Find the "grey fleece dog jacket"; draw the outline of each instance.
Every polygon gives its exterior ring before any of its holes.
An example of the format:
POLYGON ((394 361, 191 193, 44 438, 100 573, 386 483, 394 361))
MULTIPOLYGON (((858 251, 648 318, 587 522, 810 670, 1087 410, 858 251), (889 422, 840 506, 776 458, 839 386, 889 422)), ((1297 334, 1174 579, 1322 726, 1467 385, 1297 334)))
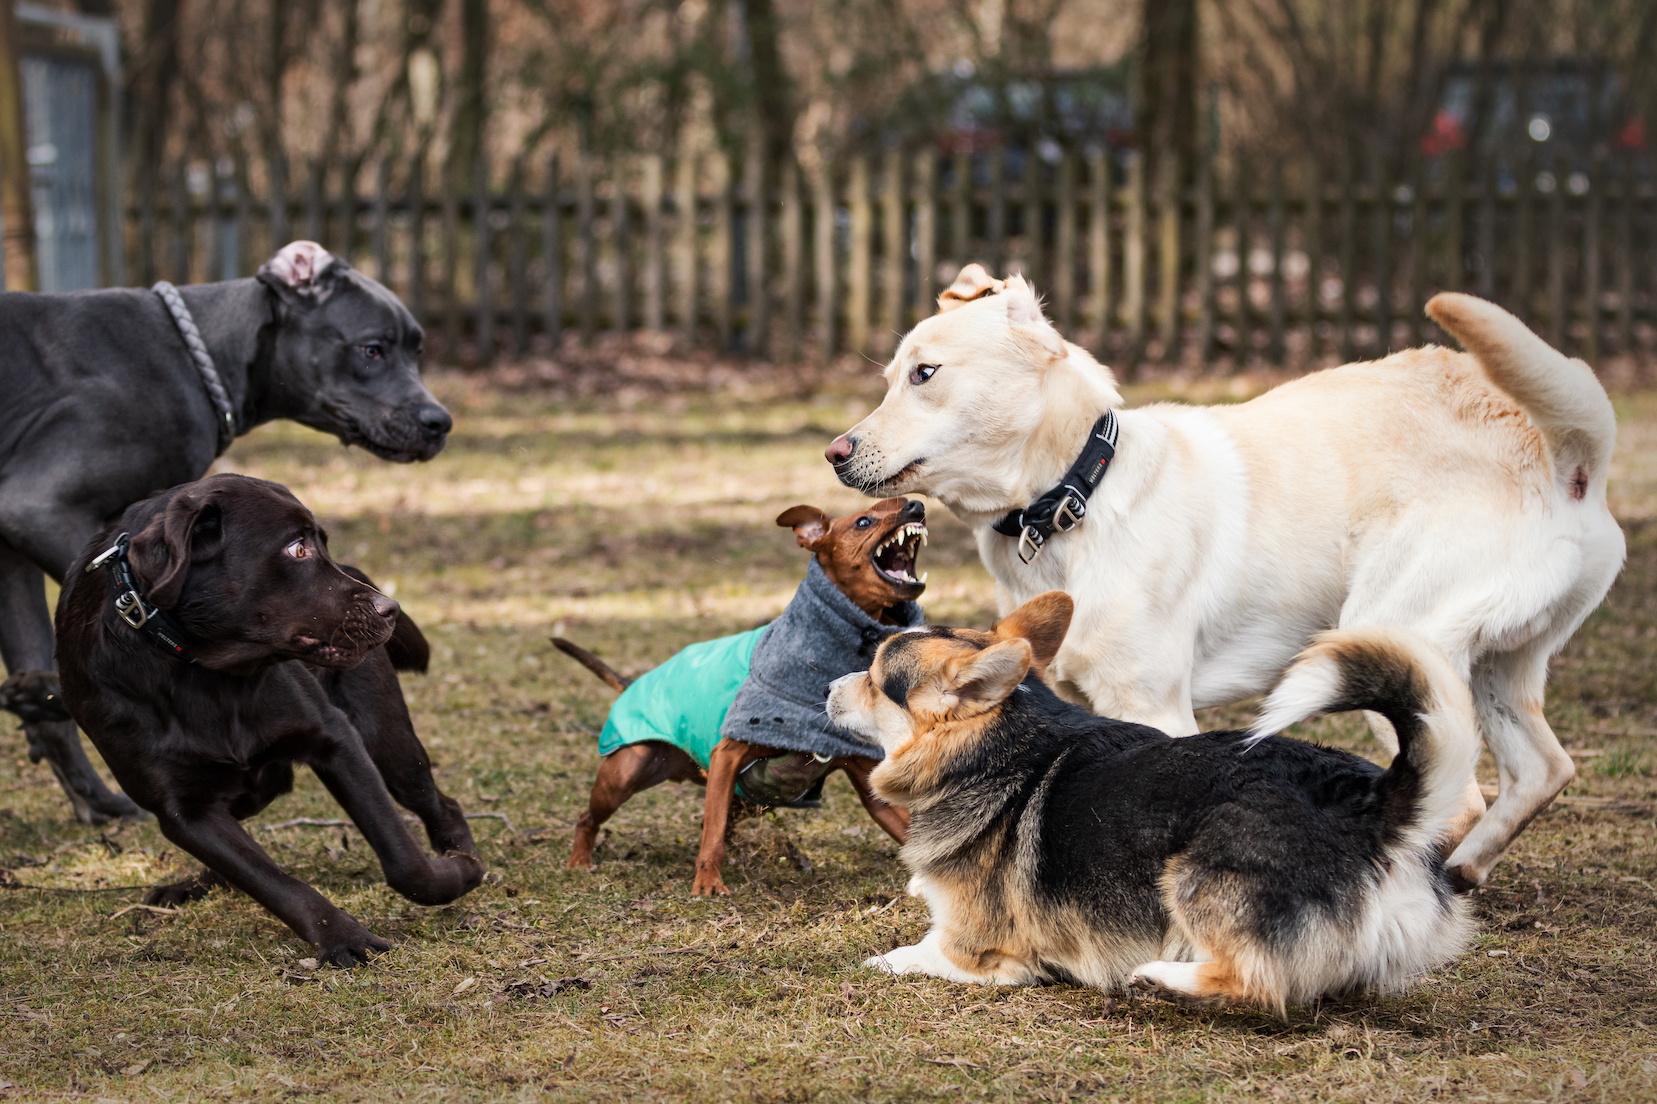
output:
POLYGON ((868 669, 881 642, 894 634, 925 625, 920 606, 908 600, 890 608, 897 625, 882 625, 859 608, 833 583, 812 556, 805 580, 781 615, 766 628, 754 649, 749 676, 738 691, 721 727, 720 736, 824 757, 857 756, 878 759, 885 753, 878 745, 864 742, 830 723, 825 707, 830 683, 841 676, 868 669))

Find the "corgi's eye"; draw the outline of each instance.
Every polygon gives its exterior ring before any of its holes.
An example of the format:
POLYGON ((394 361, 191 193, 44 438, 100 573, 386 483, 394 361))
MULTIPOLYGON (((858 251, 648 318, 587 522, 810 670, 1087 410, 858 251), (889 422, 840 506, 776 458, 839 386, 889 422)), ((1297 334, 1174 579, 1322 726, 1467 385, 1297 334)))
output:
POLYGON ((909 376, 909 381, 916 386, 926 383, 936 372, 939 366, 924 364, 917 364, 912 370, 909 376))
POLYGON ((284 550, 285 554, 296 560, 304 560, 309 558, 314 554, 309 541, 304 538, 300 538, 290 543, 284 550))
POLYGON ((855 524, 855 528, 862 530, 870 528, 874 524, 872 519, 868 517, 860 517, 855 524))

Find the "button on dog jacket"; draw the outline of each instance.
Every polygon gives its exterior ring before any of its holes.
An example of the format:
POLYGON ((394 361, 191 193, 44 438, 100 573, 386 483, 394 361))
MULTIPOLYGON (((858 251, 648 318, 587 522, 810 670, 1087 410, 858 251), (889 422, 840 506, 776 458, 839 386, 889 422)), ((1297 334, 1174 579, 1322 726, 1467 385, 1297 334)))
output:
POLYGON ((682 748, 704 769, 721 737, 828 757, 847 755, 882 758, 882 750, 836 728, 824 712, 829 684, 840 676, 869 668, 878 645, 887 637, 925 623, 920 607, 912 601, 891 608, 900 625, 881 625, 853 603, 827 576, 814 558, 809 561, 806 578, 778 620, 748 632, 691 645, 629 686, 613 705, 598 744, 601 755, 640 741, 660 740, 682 748))

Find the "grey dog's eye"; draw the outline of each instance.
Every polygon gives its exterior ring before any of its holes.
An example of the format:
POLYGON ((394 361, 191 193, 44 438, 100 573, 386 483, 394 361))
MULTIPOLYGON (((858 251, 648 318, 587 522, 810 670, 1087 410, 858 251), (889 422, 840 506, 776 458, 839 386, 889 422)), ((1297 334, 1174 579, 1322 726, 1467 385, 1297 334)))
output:
POLYGON ((910 372, 909 381, 915 385, 925 384, 938 370, 938 365, 919 364, 910 372))
POLYGON ((377 343, 368 343, 358 346, 360 350, 367 359, 374 360, 378 360, 382 358, 383 354, 383 346, 377 343))

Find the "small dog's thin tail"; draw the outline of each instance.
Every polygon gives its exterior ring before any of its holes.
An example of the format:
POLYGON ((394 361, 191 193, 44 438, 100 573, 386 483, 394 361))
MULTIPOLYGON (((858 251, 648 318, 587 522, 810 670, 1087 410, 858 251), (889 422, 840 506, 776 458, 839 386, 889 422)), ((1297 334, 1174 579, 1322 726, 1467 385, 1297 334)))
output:
POLYGON ((1257 742, 1312 714, 1359 710, 1377 711, 1391 721, 1399 741, 1399 754, 1376 783, 1386 837, 1417 836, 1425 843, 1437 838, 1447 823, 1462 811, 1480 746, 1468 684, 1439 649, 1414 633, 1391 628, 1369 627, 1322 632, 1294 663, 1266 701, 1264 711, 1252 729, 1257 742))
POLYGON ((1547 439, 1560 475, 1572 486, 1574 498, 1582 499, 1591 485, 1602 491, 1616 436, 1615 414, 1605 390, 1589 366, 1554 349, 1516 317, 1495 304, 1470 295, 1446 292, 1435 295, 1426 305, 1427 314, 1474 356, 1490 381, 1513 399, 1547 439))
POLYGON ((625 678, 592 653, 562 637, 552 637, 550 642, 557 648, 581 664, 618 693, 626 690, 633 680, 625 678))

